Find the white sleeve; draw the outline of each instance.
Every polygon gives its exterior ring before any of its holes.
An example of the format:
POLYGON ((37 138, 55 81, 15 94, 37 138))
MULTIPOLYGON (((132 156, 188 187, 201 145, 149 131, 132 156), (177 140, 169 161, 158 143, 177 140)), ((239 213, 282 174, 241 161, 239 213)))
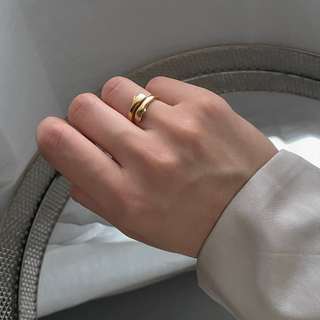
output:
POLYGON ((282 320, 286 319, 313 320, 320 320, 320 170, 300 157, 286 151, 281 151, 255 174, 239 192, 229 204, 203 246, 198 259, 197 272, 200 287, 210 296, 222 305, 238 319, 245 320, 282 320))

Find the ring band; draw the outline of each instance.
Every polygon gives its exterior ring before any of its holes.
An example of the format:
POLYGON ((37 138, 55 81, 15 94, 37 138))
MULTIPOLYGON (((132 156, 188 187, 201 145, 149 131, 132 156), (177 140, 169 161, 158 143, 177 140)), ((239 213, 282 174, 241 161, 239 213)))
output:
POLYGON ((144 94, 142 93, 137 96, 134 96, 133 99, 131 106, 128 113, 128 119, 133 122, 133 121, 135 114, 136 111, 142 103, 148 97, 144 94))
POLYGON ((142 119, 145 115, 147 111, 147 108, 150 103, 155 100, 159 100, 157 96, 150 95, 142 101, 139 105, 138 109, 136 109, 136 111, 134 115, 135 122, 141 122, 142 119))

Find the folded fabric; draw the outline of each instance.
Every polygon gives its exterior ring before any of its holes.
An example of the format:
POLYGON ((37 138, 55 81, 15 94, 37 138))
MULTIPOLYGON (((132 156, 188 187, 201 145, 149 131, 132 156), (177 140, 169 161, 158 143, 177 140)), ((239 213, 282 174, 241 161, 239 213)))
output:
POLYGON ((191 258, 159 250, 138 242, 125 240, 111 243, 89 242, 70 245, 60 245, 52 244, 48 246, 41 272, 38 295, 38 316, 42 316, 80 304, 90 300, 127 291, 153 283, 182 272, 194 269, 197 261, 191 258))

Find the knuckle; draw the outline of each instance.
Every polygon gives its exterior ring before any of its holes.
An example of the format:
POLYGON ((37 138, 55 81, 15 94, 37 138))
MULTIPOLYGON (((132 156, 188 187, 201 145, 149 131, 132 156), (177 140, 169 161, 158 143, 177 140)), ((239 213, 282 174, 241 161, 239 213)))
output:
POLYGON ((87 117, 90 112, 91 106, 93 105, 95 97, 93 94, 89 93, 84 93, 79 95, 74 99, 70 105, 68 112, 68 117, 71 122, 75 124, 79 124, 87 117))
POLYGON ((185 167, 189 167, 190 164, 194 163, 195 159, 201 159, 205 155, 206 151, 205 143, 208 131, 208 125, 202 117, 198 117, 193 115, 190 118, 190 114, 185 114, 184 116, 180 117, 179 121, 173 123, 170 135, 172 139, 176 144, 179 148, 183 155, 179 160, 177 167, 177 172, 181 171, 185 167))
POLYGON ((161 181, 170 179, 174 176, 176 176, 182 167, 181 162, 177 153, 167 149, 162 148, 156 151, 148 152, 148 157, 146 157, 146 162, 145 166, 148 166, 150 171, 154 173, 154 179, 161 181))
POLYGON ((192 117, 188 117, 176 124, 175 126, 179 141, 180 139, 182 144, 184 142, 190 144, 190 142, 198 143, 201 139, 203 136, 204 131, 202 122, 200 118, 194 116, 192 117))
POLYGON ((156 157, 155 158, 154 162, 154 166, 159 169, 161 175, 172 176, 172 173, 176 172, 176 171, 179 166, 179 162, 177 158, 171 155, 165 154, 161 154, 156 157))
POLYGON ((153 87, 154 88, 165 81, 166 78, 162 76, 159 76, 155 77, 150 80, 146 86, 146 90, 150 92, 153 91, 153 87))
POLYGON ((122 90, 122 89, 125 85, 125 83, 129 80, 125 78, 120 76, 117 76, 112 78, 106 82, 102 89, 101 96, 101 97, 103 101, 107 101, 110 100, 110 97, 115 96, 117 96, 122 90))
POLYGON ((205 116, 211 118, 209 119, 214 119, 219 118, 224 115, 225 111, 228 109, 228 105, 224 99, 217 95, 213 95, 209 94, 211 95, 206 95, 201 98, 197 103, 197 110, 204 114, 205 116))

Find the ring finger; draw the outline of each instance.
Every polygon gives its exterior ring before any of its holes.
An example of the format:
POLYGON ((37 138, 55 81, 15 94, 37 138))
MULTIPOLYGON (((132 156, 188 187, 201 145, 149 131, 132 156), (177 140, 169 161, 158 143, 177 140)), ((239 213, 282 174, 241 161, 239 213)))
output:
MULTIPOLYGON (((125 117, 128 118, 129 110, 132 104, 134 95, 135 97, 142 93, 148 97, 152 94, 146 90, 130 80, 122 77, 115 77, 108 81, 104 86, 102 90, 101 97, 104 102, 111 107, 117 111, 125 117)), ((158 122, 159 118, 164 116, 168 116, 167 113, 169 113, 172 107, 154 98, 147 106, 147 111, 140 123, 137 119, 137 115, 133 120, 136 125, 145 130, 156 128, 158 127, 158 122)))

